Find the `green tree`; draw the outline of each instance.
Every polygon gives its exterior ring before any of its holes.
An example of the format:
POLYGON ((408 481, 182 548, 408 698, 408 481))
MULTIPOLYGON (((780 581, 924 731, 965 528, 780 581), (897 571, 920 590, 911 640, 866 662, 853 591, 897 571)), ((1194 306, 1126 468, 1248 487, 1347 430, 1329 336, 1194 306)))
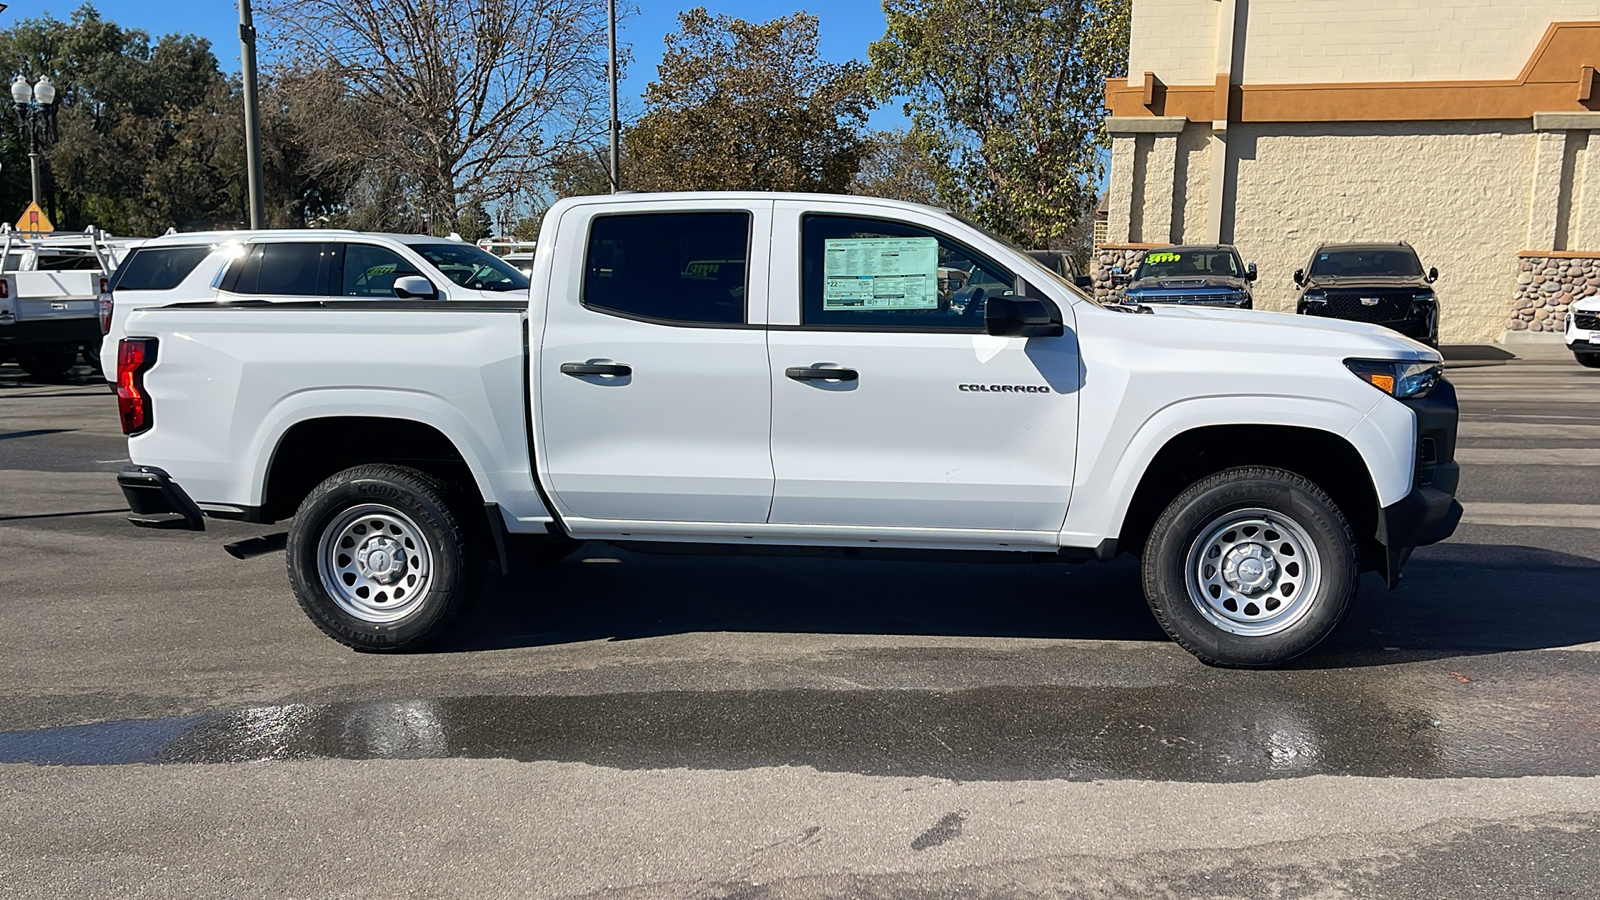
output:
MULTIPOLYGON (((103 20, 92 5, 85 4, 65 22, 49 17, 25 20, 0 33, 0 70, 50 76, 57 86, 58 139, 47 153, 57 228, 77 230, 91 223, 120 234, 158 234, 173 226, 182 229, 243 224, 245 214, 242 92, 221 71, 207 41, 193 36, 168 35, 152 43, 147 33, 103 20)), ((270 225, 301 226, 337 205, 342 186, 311 176, 304 165, 305 143, 270 88, 263 95, 264 188, 270 225)), ((0 212, 5 219, 25 206, 29 194, 27 148, 13 126, 0 129, 0 212)))
POLYGON ((905 97, 915 132, 937 160, 938 191, 945 202, 1021 243, 1040 248, 1062 246, 1094 205, 1106 141, 1102 123, 1105 78, 1125 74, 1131 0, 884 0, 887 34, 868 49, 878 98, 905 97))
POLYGON ((870 150, 865 156, 852 185, 852 193, 933 205, 940 204, 941 159, 936 155, 937 149, 923 132, 901 129, 874 134, 869 141, 870 150))
POLYGON ((464 241, 474 243, 492 236, 494 232, 493 220, 481 200, 475 200, 470 202, 460 219, 458 233, 464 241))
POLYGON ((538 237, 542 223, 543 211, 537 211, 530 215, 519 218, 513 227, 512 238, 517 241, 536 241, 538 237))
POLYGON ((625 134, 628 162, 623 175, 626 187, 650 190, 698 190, 847 191, 868 146, 862 133, 871 102, 866 70, 860 63, 831 64, 818 58, 818 18, 803 12, 757 24, 697 8, 679 14, 679 31, 667 37, 667 48, 655 80, 646 88, 644 116, 625 134))

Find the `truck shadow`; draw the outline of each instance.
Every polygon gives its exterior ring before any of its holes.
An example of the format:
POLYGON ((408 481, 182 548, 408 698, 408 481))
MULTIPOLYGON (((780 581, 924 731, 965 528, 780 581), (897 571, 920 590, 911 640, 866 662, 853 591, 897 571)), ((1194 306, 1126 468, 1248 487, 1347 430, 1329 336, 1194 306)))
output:
MULTIPOLYGON (((472 615, 437 649, 444 651, 471 651, 707 632, 948 636, 1168 642, 1144 605, 1136 561, 1126 556, 1104 565, 929 563, 733 557, 653 556, 597 544, 586 546, 572 559, 522 578, 500 579, 496 571, 472 615)), ((1397 591, 1387 592, 1375 575, 1366 576, 1354 611, 1329 641, 1293 665, 1300 669, 1345 668, 1523 650, 1558 648, 1600 640, 1600 604, 1592 589, 1600 579, 1600 561, 1558 552, 1506 545, 1449 544, 1419 551, 1397 591)))

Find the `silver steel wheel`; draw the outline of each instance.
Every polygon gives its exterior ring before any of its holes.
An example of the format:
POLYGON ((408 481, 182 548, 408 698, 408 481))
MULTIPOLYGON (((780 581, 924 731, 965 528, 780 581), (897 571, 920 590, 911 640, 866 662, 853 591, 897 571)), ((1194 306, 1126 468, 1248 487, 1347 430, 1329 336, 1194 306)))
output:
POLYGON ((406 514, 387 505, 368 503, 342 511, 321 533, 317 554, 318 573, 325 590, 343 611, 364 622, 379 624, 396 622, 413 612, 426 598, 431 586, 432 550, 421 530, 406 514))
POLYGON ((1321 582, 1320 559, 1307 531, 1284 514, 1264 509, 1244 509, 1224 514, 1202 532, 1190 547, 1185 564, 1185 581, 1191 601, 1208 621, 1227 632, 1243 636, 1264 636, 1281 632, 1298 622, 1310 609, 1321 582))

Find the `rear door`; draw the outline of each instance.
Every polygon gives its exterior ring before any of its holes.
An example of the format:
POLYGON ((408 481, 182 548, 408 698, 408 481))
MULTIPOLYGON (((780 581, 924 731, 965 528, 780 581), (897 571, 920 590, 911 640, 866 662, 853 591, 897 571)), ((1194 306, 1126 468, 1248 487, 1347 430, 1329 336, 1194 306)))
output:
POLYGON ((769 443, 771 392, 764 322, 772 202, 696 199, 633 213, 608 203, 605 215, 583 204, 567 210, 555 228, 559 259, 552 273, 536 383, 540 465, 563 518, 576 533, 614 531, 613 522, 758 523, 766 520, 774 488, 769 443))

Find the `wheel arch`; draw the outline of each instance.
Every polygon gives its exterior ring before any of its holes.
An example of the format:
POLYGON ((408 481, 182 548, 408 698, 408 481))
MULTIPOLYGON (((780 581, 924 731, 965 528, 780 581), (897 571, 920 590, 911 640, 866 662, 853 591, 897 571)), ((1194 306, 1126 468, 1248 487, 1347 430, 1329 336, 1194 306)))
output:
POLYGON ((1117 549, 1139 553, 1156 519, 1169 502, 1195 481, 1222 470, 1247 465, 1275 467, 1301 475, 1326 490, 1349 521, 1359 541, 1364 570, 1381 566, 1382 552, 1376 539, 1380 497, 1365 459, 1355 445, 1339 434, 1312 427, 1293 425, 1226 424, 1195 427, 1170 437, 1145 467, 1117 529, 1117 549))
POLYGON ((293 516, 297 507, 316 485, 339 471, 368 463, 389 463, 414 468, 435 476, 481 509, 486 497, 480 471, 452 438, 434 424, 407 418, 378 415, 325 415, 301 419, 285 427, 273 444, 260 477, 260 518, 268 523, 293 516))

